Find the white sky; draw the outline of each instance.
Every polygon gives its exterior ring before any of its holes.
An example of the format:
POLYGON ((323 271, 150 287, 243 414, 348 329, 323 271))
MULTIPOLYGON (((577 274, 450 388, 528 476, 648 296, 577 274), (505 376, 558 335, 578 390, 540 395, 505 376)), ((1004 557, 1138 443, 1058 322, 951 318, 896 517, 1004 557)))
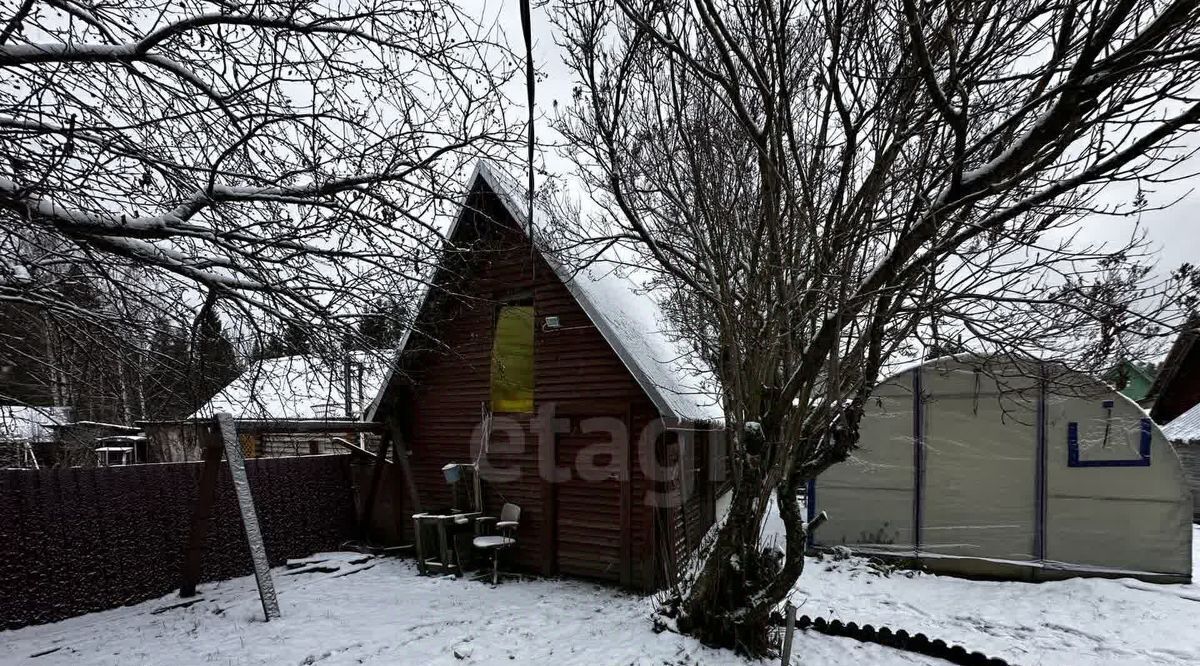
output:
MULTIPOLYGON (((1119 243, 1126 241, 1139 225, 1146 235, 1152 250, 1158 254, 1157 270, 1162 277, 1185 261, 1200 265, 1200 225, 1195 218, 1200 206, 1200 192, 1190 192, 1200 188, 1200 178, 1192 178, 1183 182, 1147 185, 1150 206, 1161 205, 1182 197, 1180 201, 1166 210, 1145 212, 1136 217, 1103 217, 1087 220, 1082 228, 1080 239, 1119 243)), ((539 141, 561 141, 549 126, 554 113, 552 101, 569 104, 574 75, 563 62, 554 38, 555 29, 548 17, 549 3, 544 0, 534 0, 533 23, 534 56, 538 69, 547 77, 538 84, 536 95, 537 120, 536 129, 539 141)), ((483 25, 497 25, 516 53, 524 52, 518 0, 482 0, 483 25)), ((1105 190, 1102 201, 1106 203, 1129 202, 1137 189, 1130 183, 1105 190)), ((541 156, 550 172, 569 173, 574 167, 565 159, 546 150, 541 156)), ((524 109, 525 94, 522 75, 511 92, 512 101, 524 109)), ((1181 166, 1180 173, 1200 170, 1200 159, 1181 166)), ((524 183, 524 174, 511 174, 520 178, 524 183)))

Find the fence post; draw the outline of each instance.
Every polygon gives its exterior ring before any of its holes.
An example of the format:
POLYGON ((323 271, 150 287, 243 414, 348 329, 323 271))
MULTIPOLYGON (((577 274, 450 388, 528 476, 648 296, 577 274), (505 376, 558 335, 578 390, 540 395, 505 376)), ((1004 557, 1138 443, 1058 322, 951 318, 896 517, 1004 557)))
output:
POLYGON ((204 425, 196 424, 196 433, 201 443, 203 464, 198 486, 197 500, 192 519, 185 554, 180 589, 180 596, 185 598, 194 596, 201 575, 203 555, 214 508, 216 491, 223 448, 215 430, 216 422, 209 422, 204 425))
MULTIPOLYGON (((381 436, 374 459, 370 484, 359 519, 360 532, 364 543, 370 543, 371 523, 373 518, 378 489, 383 476, 387 452, 391 443, 391 431, 385 431, 381 436)), ((394 461, 399 456, 394 453, 393 457, 394 461)), ((397 513, 400 508, 396 507, 397 513)))
POLYGON ((796 618, 797 609, 790 601, 785 604, 785 626, 782 644, 781 655, 781 666, 789 666, 796 618))

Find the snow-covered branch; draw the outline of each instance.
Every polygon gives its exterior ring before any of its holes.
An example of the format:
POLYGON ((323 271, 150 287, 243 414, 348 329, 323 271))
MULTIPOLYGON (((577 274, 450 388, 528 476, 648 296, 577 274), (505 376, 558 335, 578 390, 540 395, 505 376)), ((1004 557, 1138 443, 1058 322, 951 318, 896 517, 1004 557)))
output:
POLYGON ((423 280, 464 177, 481 156, 504 160, 523 128, 510 124, 503 92, 515 69, 506 45, 455 0, 353 0, 335 3, 277 1, 235 6, 190 0, 162 5, 36 0, 0 23, 0 224, 1 301, 71 319, 90 311, 78 304, 74 285, 98 283, 129 311, 147 307, 172 320, 186 319, 209 294, 220 300, 215 310, 261 332, 293 325, 313 329, 333 347, 355 332, 355 317, 375 307, 382 293, 399 298, 423 280))

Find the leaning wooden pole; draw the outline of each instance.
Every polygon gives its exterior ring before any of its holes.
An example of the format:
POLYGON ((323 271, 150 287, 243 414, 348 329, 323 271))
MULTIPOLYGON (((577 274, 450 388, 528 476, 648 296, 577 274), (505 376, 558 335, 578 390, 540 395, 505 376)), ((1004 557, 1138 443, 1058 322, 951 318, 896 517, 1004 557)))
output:
POLYGON ((218 413, 216 417, 224 447, 225 455, 228 460, 234 489, 236 494, 254 567, 254 571, 266 620, 277 619, 281 617, 278 601, 271 576, 269 563, 245 467, 245 463, 233 419, 228 413, 218 413))
POLYGON ((393 421, 389 426, 389 430, 392 434, 394 460, 400 465, 403 477, 403 482, 407 489, 410 503, 410 508, 413 513, 419 513, 423 511, 422 505, 409 459, 409 449, 400 426, 393 421))

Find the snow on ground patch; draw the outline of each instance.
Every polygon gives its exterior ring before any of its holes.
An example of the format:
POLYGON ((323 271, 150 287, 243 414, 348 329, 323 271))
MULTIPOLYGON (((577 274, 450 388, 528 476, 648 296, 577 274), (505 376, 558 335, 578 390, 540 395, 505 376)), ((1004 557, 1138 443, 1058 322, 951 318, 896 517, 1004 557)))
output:
MULTIPOLYGON (((688 637, 651 631, 649 599, 578 581, 541 580, 505 583, 497 587, 466 580, 420 577, 408 561, 382 559, 366 564, 351 564, 352 557, 319 555, 304 565, 344 563, 338 571, 284 576, 286 567, 273 570, 284 619, 264 624, 252 576, 201 586, 202 601, 186 607, 162 608, 179 603, 174 595, 133 606, 0 634, 0 663, 69 664, 294 664, 570 664, 748 664, 730 652, 708 649, 688 637)), ((875 645, 863 645, 850 639, 798 634, 795 647, 808 664, 870 663, 875 664, 936 663, 875 645)))
MULTIPOLYGON (((1018 664, 1200 664, 1200 526, 1193 525, 1192 584, 1155 585, 1132 579, 1079 578, 1041 583, 975 581, 926 573, 895 571, 886 576, 866 558, 852 557, 839 561, 809 558, 791 599, 803 614, 917 632, 1018 664)), ((772 498, 763 525, 764 542, 782 544, 784 527, 772 498)))
MULTIPOLYGON (((63 664, 322 664, 639 664, 746 664, 750 662, 670 632, 654 634, 650 623, 651 602, 646 598, 579 581, 545 580, 510 582, 495 587, 467 580, 419 577, 411 562, 343 554, 320 554, 273 570, 284 619, 264 624, 252 576, 201 586, 201 600, 185 607, 175 595, 133 606, 0 634, 0 663, 63 664)), ((853 557, 840 561, 810 559, 792 599, 804 613, 919 632, 1020 664, 1200 664, 1200 585, 1154 585, 1133 580, 1076 579, 1049 583, 985 582, 900 571, 883 574, 866 559, 853 557)), ((881 646, 797 631, 795 652, 806 665, 944 663, 881 646)))
MULTIPOLYGON (((864 558, 854 557, 839 561, 810 559, 793 596, 799 612, 923 633, 1019 664, 1200 664, 1200 584, 1184 585, 1155 585, 1131 579, 1080 578, 1042 583, 968 581, 952 577, 899 571, 884 576, 864 558)), ((1193 581, 1200 581, 1200 530, 1193 526, 1193 581)))

